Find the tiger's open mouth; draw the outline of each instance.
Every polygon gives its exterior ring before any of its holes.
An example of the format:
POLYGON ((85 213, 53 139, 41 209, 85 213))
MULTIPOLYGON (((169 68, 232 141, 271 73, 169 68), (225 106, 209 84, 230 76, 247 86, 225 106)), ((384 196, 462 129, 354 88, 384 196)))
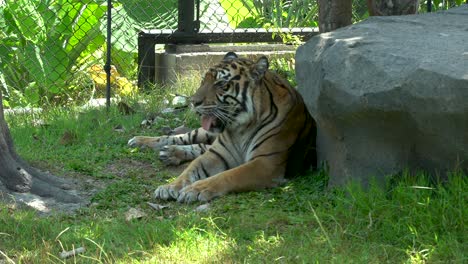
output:
POLYGON ((206 131, 215 132, 221 132, 224 128, 223 122, 220 121, 217 117, 210 115, 202 115, 201 118, 201 124, 204 130, 205 129, 206 131))

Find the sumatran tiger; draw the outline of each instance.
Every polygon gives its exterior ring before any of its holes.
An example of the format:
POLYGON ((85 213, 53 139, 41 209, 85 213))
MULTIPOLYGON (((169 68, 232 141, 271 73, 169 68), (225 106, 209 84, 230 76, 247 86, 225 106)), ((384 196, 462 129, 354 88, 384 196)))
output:
POLYGON ((266 57, 261 57, 255 62, 238 56, 232 52, 228 52, 220 63, 209 69, 202 81, 201 85, 191 99, 194 110, 201 116, 201 127, 186 134, 170 136, 152 137, 136 136, 129 140, 128 146, 149 147, 160 150, 160 159, 169 164, 178 164, 184 161, 193 160, 180 176, 171 183, 157 187, 153 196, 165 200, 174 199, 180 202, 207 201, 231 192, 258 190, 277 186, 286 181, 286 177, 294 176, 315 165, 316 161, 315 147, 316 129, 315 122, 309 113, 299 93, 284 79, 274 72, 268 69, 269 63, 266 57))

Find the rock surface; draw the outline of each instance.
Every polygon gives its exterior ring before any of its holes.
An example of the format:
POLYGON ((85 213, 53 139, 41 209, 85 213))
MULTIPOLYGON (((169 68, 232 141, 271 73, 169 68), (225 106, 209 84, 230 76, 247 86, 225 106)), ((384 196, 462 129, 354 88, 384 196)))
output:
POLYGON ((468 4, 442 12, 407 16, 373 17, 360 23, 314 37, 298 49, 296 56, 296 67, 299 90, 318 125, 317 148, 319 162, 326 162, 330 170, 330 185, 340 185, 353 178, 367 185, 371 175, 381 180, 387 175, 398 173, 406 169, 443 175, 456 169, 468 171, 468 4))

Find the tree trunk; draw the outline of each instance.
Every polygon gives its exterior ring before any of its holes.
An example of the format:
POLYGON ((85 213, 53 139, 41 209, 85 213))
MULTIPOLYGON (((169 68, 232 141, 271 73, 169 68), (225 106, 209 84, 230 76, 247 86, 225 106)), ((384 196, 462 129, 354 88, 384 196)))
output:
POLYGON ((419 5, 419 0, 367 0, 368 11, 370 16, 382 16, 401 15, 405 15, 414 14, 418 13, 419 5))
POLYGON ((0 189, 0 193, 5 190, 22 193, 29 192, 40 196, 54 198, 57 202, 72 203, 79 203, 83 201, 76 195, 71 194, 66 190, 70 185, 67 180, 42 172, 30 166, 18 156, 14 148, 13 142, 8 127, 4 118, 4 114, 2 100, 2 94, 0 89, 0 185, 5 185, 0 189))
POLYGON ((352 1, 348 0, 318 0, 319 8, 319 29, 321 33, 329 32, 334 30, 351 24, 352 12, 352 1))

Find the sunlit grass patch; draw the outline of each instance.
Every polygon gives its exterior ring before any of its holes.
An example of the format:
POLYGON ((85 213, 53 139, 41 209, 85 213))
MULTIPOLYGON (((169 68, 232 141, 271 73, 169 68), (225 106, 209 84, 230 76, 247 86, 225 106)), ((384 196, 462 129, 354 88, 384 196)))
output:
POLYGON ((153 263, 160 262, 177 263, 185 263, 189 262, 204 263, 221 261, 224 253, 233 242, 226 237, 212 230, 206 230, 198 228, 191 228, 175 232, 175 240, 168 245, 158 245, 151 251, 146 253, 153 255, 142 263, 153 263))
POLYGON ((423 177, 415 182, 402 182, 390 189, 373 186, 366 190, 354 185, 334 191, 319 188, 312 192, 313 175, 292 181, 282 188, 264 191, 229 195, 212 202, 208 212, 195 212, 196 205, 182 205, 172 202, 167 204, 171 207, 158 212, 145 206, 145 198, 138 198, 139 191, 130 180, 124 180, 101 193, 101 200, 115 200, 118 206, 107 206, 105 210, 94 208, 83 210, 72 216, 37 217, 35 213, 4 209, 0 211, 0 221, 2 228, 0 240, 3 250, 10 258, 29 263, 41 263, 47 260, 55 262, 59 252, 83 245, 88 251, 75 257, 76 263, 103 262, 133 263, 218 262, 228 263, 246 262, 251 263, 280 261, 285 262, 309 262, 406 263, 442 262, 451 261, 461 263, 466 259, 464 242, 466 237, 466 193, 467 181, 464 175, 453 175, 448 182, 438 185, 423 185, 426 181, 423 177), (141 207, 148 215, 142 219, 128 222, 124 218, 125 207, 141 207))

